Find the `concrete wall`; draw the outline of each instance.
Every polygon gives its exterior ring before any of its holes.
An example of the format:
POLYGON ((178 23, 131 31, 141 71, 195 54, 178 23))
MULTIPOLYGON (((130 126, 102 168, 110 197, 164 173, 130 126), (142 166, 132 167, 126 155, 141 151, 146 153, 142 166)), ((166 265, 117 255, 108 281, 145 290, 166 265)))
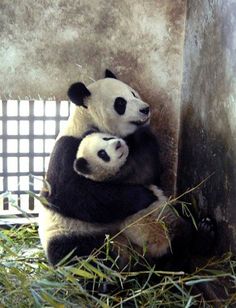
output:
POLYGON ((189 0, 187 10, 183 84, 182 95, 181 127, 179 157, 178 188, 180 193, 190 187, 194 187, 210 175, 211 176, 203 185, 192 194, 199 205, 203 213, 216 217, 219 227, 219 250, 227 249, 231 246, 236 252, 236 0, 189 0))
POLYGON ((48 98, 65 99, 67 90, 70 83, 82 79, 87 85, 93 79, 101 79, 105 68, 110 68, 124 81, 129 83, 140 92, 144 99, 153 106, 153 128, 161 137, 162 159, 166 169, 163 178, 165 190, 172 194, 175 186, 177 159, 177 141, 179 130, 179 121, 180 99, 182 76, 182 65, 186 0, 151 0, 147 1, 125 0, 106 1, 106 0, 55 1, 33 0, 15 1, 1 0, 0 5, 0 42, 0 98, 23 98, 27 96, 33 98, 48 98))

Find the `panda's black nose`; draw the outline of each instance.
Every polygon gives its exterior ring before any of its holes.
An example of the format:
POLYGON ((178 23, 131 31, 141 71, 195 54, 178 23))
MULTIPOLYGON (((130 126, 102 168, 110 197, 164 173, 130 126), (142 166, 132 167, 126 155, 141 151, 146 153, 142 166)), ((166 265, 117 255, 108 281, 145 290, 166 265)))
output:
POLYGON ((148 107, 144 107, 146 108, 140 109, 140 112, 146 115, 148 115, 150 110, 150 108, 148 107))

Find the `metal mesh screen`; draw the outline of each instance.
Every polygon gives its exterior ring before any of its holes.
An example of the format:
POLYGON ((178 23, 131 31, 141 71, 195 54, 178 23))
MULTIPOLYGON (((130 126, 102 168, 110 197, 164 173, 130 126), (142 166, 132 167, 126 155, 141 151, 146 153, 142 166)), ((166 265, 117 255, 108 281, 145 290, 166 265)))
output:
POLYGON ((1 195, 0 202, 0 215, 3 216, 22 213, 17 207, 28 213, 32 214, 37 214, 37 208, 35 208, 35 199, 26 192, 30 191, 38 194, 42 186, 42 180, 46 170, 50 153, 59 130, 68 118, 71 104, 67 101, 55 102, 57 101, 48 101, 10 100, 6 101, 2 100, 0 103, 0 191, 1 195))

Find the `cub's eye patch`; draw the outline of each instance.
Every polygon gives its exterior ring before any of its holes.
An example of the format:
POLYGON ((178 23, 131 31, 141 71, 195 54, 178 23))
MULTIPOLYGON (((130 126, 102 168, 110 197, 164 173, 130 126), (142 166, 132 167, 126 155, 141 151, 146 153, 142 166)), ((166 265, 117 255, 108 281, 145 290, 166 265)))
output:
POLYGON ((108 141, 116 138, 112 137, 104 137, 103 139, 104 141, 108 141))
POLYGON ((108 162, 110 161, 110 157, 108 155, 105 150, 99 150, 97 154, 99 158, 101 158, 103 161, 108 162))
POLYGON ((115 100, 114 104, 114 108, 116 112, 120 115, 123 115, 125 113, 126 109, 127 102, 124 98, 120 97, 117 97, 115 100))

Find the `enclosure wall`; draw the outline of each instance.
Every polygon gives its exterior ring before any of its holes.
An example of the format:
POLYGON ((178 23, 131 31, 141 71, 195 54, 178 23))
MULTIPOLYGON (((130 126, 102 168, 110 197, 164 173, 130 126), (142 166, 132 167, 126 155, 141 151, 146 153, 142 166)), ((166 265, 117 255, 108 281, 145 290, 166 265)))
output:
POLYGON ((181 128, 179 154, 178 183, 178 191, 183 193, 186 189, 196 186, 203 180, 207 179, 205 183, 193 192, 191 200, 199 204, 202 212, 214 217, 217 221, 219 226, 219 251, 231 247, 236 252, 236 0, 189 0, 187 8, 183 85, 182 92, 181 123, 181 128))

